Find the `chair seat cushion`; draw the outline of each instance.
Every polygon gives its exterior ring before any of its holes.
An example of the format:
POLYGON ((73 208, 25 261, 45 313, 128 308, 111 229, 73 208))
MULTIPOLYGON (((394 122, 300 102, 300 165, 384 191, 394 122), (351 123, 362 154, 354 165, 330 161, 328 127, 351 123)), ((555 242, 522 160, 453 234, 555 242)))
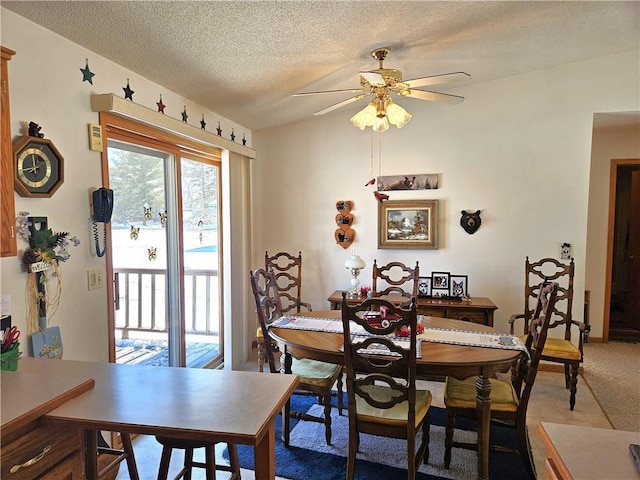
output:
MULTIPOLYGON (((356 394, 356 409, 358 413, 358 420, 363 421, 381 423, 397 426, 406 425, 409 405, 407 401, 397 404, 393 407, 388 409, 383 409, 377 408, 367 403, 365 399, 356 394)), ((415 423, 416 427, 420 425, 427 414, 432 402, 432 396, 430 391, 426 390, 416 390, 415 419, 415 423)), ((366 387, 373 398, 383 401, 391 399, 392 390, 387 387, 375 385, 366 387)))
MULTIPOLYGON (((454 408, 466 408, 475 409, 477 392, 476 387, 476 383, 477 377, 471 377, 464 380, 458 380, 452 377, 447 377, 445 384, 444 402, 447 407, 454 408)), ((490 395, 492 411, 516 412, 518 405, 518 397, 510 382, 492 378, 490 395)))
POLYGON ((338 377, 342 372, 342 366, 318 361, 309 359, 297 359, 293 358, 291 369, 292 373, 300 377, 300 383, 305 384, 319 386, 326 386, 331 387, 338 377))
POLYGON ((172 438, 159 436, 156 436, 156 440, 162 445, 168 447, 179 449, 191 449, 200 448, 212 445, 215 445, 215 442, 199 441, 193 440, 172 438))
MULTIPOLYGON (((569 341, 564 339, 553 338, 547 337, 544 348, 542 353, 542 357, 546 357, 546 359, 555 358, 562 360, 575 360, 579 361, 582 357, 579 349, 569 341)), ((525 335, 520 337, 523 342, 526 342, 527 335, 525 335)))

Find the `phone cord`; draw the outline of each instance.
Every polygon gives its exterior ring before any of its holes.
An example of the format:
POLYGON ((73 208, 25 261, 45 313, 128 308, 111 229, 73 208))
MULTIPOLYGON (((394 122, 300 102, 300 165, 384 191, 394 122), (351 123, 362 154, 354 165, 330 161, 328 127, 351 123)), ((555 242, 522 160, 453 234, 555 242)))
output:
POLYGON ((96 255, 99 257, 103 257, 106 252, 106 243, 107 237, 106 231, 106 227, 103 223, 103 240, 104 248, 100 251, 99 240, 98 227, 96 222, 93 222, 93 231, 95 243, 96 255))

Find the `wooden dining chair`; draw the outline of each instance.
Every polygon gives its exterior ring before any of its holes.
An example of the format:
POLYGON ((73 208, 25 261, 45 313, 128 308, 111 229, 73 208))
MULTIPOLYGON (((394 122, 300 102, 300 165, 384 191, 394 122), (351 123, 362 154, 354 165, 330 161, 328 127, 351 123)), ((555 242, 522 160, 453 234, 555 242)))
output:
MULTIPOLYGON (((535 380, 557 296, 558 283, 548 283, 539 290, 537 305, 532 313, 536 316, 531 322, 525 345, 527 350, 517 362, 517 376, 511 381, 492 378, 490 395, 491 403, 490 413, 492 422, 501 421, 509 423, 499 423, 516 429, 518 450, 501 446, 492 446, 493 451, 519 454, 523 459, 530 480, 536 480, 535 467, 530 446, 526 423, 526 414, 530 396, 535 380)), ((447 415, 445 431, 445 453, 444 458, 445 468, 449 468, 451 460, 452 447, 464 448, 478 451, 478 444, 453 442, 453 438, 456 416, 462 416, 477 419, 476 388, 476 378, 472 377, 462 381, 450 376, 446 378, 444 398, 447 415)))
POLYGON ((270 269, 274 271, 276 281, 278 285, 282 310, 283 313, 307 311, 312 311, 311 303, 301 301, 302 277, 302 255, 299 250, 297 257, 285 252, 280 252, 270 256, 265 250, 265 270, 269 271, 270 269))
POLYGON ((372 296, 380 296, 392 294, 399 294, 408 298, 417 296, 417 292, 419 280, 419 263, 417 260, 414 268, 410 268, 403 263, 395 261, 382 266, 377 266, 377 261, 374 258, 372 284, 372 296), (380 280, 387 283, 379 284, 380 280))
POLYGON ((333 395, 337 396, 337 405, 340 416, 343 408, 342 390, 342 365, 336 365, 309 359, 301 359, 291 358, 291 365, 281 364, 279 368, 276 364, 276 354, 280 352, 277 346, 269 337, 268 330, 270 324, 283 315, 280 303, 280 297, 274 272, 258 269, 250 272, 250 281, 255 301, 265 352, 271 373, 292 373, 299 376, 299 384, 294 394, 315 394, 324 407, 324 417, 309 416, 306 412, 292 412, 289 399, 284 406, 282 423, 283 441, 285 446, 289 446, 290 421, 291 417, 302 420, 319 422, 325 424, 325 438, 327 444, 331 444, 331 399, 333 395), (338 384, 335 395, 332 390, 334 384, 338 384))
POLYGON ((169 471, 171 457, 173 449, 180 449, 185 450, 184 462, 184 466, 174 478, 176 480, 183 478, 185 480, 191 480, 193 468, 196 467, 205 469, 206 480, 216 480, 216 471, 218 470, 232 473, 230 477, 224 477, 230 480, 241 480, 241 476, 237 448, 235 444, 228 443, 227 446, 229 454, 230 465, 220 465, 215 463, 215 448, 216 442, 206 442, 184 439, 180 439, 156 436, 156 440, 163 446, 158 476, 158 480, 167 480, 169 471), (194 448, 205 448, 205 462, 198 462, 193 460, 194 448))
POLYGON ((548 338, 542 353, 542 361, 564 364, 565 384, 566 388, 570 390, 570 410, 574 409, 576 398, 579 366, 583 359, 583 344, 590 329, 585 323, 572 319, 573 288, 574 272, 575 267, 573 259, 567 264, 552 258, 544 258, 536 262, 530 262, 526 256, 525 265, 525 301, 523 313, 510 316, 509 322, 511 335, 515 333, 515 325, 519 320, 523 320, 523 332, 521 339, 525 339, 532 319, 537 297, 541 286, 546 282, 554 282, 558 283, 557 301, 553 310, 553 316, 549 328, 564 328, 563 338, 548 338), (572 332, 577 329, 577 343, 572 342, 572 332))
POLYGON ((429 390, 416 390, 416 357, 417 345, 416 332, 417 320, 415 300, 412 300, 409 309, 398 307, 383 299, 372 298, 350 307, 343 292, 342 314, 349 420, 349 442, 347 472, 347 480, 354 479, 356 458, 361 433, 407 440, 408 479, 414 480, 421 461, 427 464, 429 456, 429 436, 430 426, 427 416, 433 397, 429 390), (410 329, 410 335, 398 343, 388 336, 403 327, 410 329), (416 450, 417 434, 422 430, 422 442, 416 450), (380 312, 385 309, 387 313, 381 317, 380 312), (359 326, 355 332, 352 326, 359 326), (364 330, 365 334, 356 335, 364 330))

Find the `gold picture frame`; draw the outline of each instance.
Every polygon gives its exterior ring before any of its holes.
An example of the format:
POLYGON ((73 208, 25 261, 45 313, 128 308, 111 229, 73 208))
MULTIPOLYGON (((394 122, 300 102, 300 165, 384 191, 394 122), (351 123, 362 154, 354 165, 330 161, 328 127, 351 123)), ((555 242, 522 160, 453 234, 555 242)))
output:
POLYGON ((378 208, 378 248, 383 249, 438 249, 438 200, 399 200, 380 202, 378 208))

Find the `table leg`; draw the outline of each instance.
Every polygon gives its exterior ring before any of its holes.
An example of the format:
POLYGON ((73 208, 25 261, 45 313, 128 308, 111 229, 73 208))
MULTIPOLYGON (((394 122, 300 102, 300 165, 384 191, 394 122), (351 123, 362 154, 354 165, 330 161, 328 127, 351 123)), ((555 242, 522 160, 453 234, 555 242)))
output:
POLYGON ((478 432, 478 480, 489 480, 489 445, 490 423, 490 411, 491 401, 490 399, 491 385, 489 378, 489 373, 483 370, 482 374, 478 378, 476 384, 477 395, 476 397, 478 432))
POLYGON ((97 453, 98 449, 97 440, 97 430, 85 430, 85 466, 86 478, 89 480, 97 480, 98 476, 98 472, 97 453))
POLYGON ((254 452, 255 462, 254 467, 256 480, 275 480, 275 419, 272 419, 268 429, 263 436, 254 447, 254 452))

